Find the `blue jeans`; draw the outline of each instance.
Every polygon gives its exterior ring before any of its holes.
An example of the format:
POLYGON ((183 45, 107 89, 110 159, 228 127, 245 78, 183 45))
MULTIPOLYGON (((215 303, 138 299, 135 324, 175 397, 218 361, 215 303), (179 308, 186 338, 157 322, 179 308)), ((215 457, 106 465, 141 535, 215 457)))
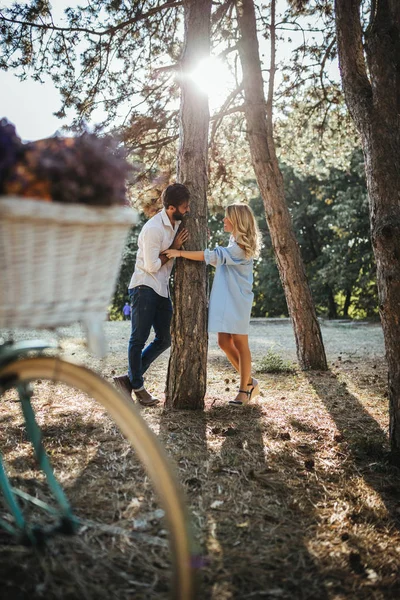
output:
POLYGON ((128 290, 132 305, 131 320, 131 334, 128 349, 128 375, 134 390, 143 387, 143 375, 154 360, 171 345, 170 327, 172 316, 172 304, 170 298, 166 298, 159 295, 151 288, 144 284, 128 290), (155 336, 154 340, 144 349, 152 327, 154 328, 155 336))

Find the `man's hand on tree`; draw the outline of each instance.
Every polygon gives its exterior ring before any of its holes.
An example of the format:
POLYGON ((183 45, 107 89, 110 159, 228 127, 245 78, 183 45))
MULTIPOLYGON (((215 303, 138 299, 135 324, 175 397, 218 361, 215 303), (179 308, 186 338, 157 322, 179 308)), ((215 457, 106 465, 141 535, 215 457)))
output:
POLYGON ((174 249, 177 250, 181 249, 182 245, 186 242, 189 236, 188 230, 186 228, 182 228, 182 229, 178 231, 175 237, 173 242, 170 247, 170 249, 174 249))
MULTIPOLYGON (((183 228, 178 231, 173 242, 168 250, 170 249, 175 250, 179 250, 188 238, 189 236, 187 229, 183 228)), ((163 265, 170 260, 165 253, 160 253, 159 256, 162 265, 163 265)))

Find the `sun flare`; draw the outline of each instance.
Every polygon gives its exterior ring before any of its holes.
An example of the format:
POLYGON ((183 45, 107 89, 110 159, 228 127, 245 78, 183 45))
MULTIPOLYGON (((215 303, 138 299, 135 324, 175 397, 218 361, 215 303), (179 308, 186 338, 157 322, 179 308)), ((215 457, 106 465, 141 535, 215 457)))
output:
POLYGON ((211 56, 200 61, 197 66, 188 76, 193 80, 200 90, 208 95, 210 102, 217 101, 226 95, 227 88, 231 86, 231 75, 227 66, 223 61, 215 57, 211 56))

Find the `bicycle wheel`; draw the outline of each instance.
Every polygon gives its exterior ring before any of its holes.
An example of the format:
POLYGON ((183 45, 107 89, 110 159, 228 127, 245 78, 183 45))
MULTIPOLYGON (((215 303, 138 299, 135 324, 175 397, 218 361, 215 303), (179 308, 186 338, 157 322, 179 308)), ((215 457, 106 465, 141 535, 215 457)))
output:
MULTIPOLYGON (((98 375, 86 368, 55 357, 38 357, 17 360, 0 371, 0 381, 7 390, 2 405, 8 409, 7 435, 3 440, 1 450, 10 474, 12 485, 21 489, 23 509, 34 522, 45 513, 45 527, 51 517, 37 505, 43 503, 50 504, 48 487, 44 476, 28 452, 30 446, 21 427, 20 394, 27 384, 32 388, 31 401, 41 433, 46 454, 50 457, 54 473, 68 498, 78 522, 78 535, 71 538, 53 536, 42 553, 31 553, 33 562, 29 565, 28 554, 24 551, 24 580, 29 572, 32 580, 25 590, 26 595, 39 588, 45 597, 78 598, 133 598, 164 598, 170 596, 183 600, 192 598, 193 590, 190 541, 185 507, 174 475, 158 439, 147 426, 132 403, 98 375), (45 569, 43 577, 35 566, 38 560, 45 569), (62 581, 61 596, 56 594, 62 581)), ((8 555, 1 537, 0 576, 8 555)))

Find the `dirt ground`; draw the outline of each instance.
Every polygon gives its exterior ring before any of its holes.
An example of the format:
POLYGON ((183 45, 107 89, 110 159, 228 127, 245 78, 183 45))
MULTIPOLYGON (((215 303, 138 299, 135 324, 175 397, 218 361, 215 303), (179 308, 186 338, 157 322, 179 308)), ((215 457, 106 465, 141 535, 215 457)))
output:
MULTIPOLYGON (((194 533, 201 553, 197 598, 215 600, 279 598, 309 600, 380 599, 400 598, 400 471, 388 461, 388 399, 382 330, 378 324, 327 322, 321 324, 329 364, 329 372, 304 373, 296 369, 289 373, 259 373, 261 396, 251 405, 239 409, 226 404, 234 396, 239 381, 217 346, 214 335, 210 340, 207 396, 205 412, 164 411, 162 405, 140 413, 160 438, 169 455, 174 460, 193 519, 194 533)), ((41 570, 38 562, 34 575, 25 575, 32 568, 28 554, 18 555, 18 577, 12 567, 18 553, 5 545, 0 546, 0 580, 5 598, 99 598, 99 591, 87 582, 94 578, 87 574, 85 586, 71 588, 69 571, 41 570), (21 587, 21 569, 29 583, 21 587)), ((59 332, 65 358, 76 359, 99 371, 110 382, 114 374, 126 372, 126 347, 129 335, 129 322, 105 323, 110 352, 105 360, 93 359, 84 349, 80 327, 72 327, 59 332)), ((288 320, 256 320, 251 324, 250 338, 255 371, 270 348, 287 360, 295 361, 294 337, 288 320)), ((102 583, 104 598, 165 598, 165 591, 157 583, 147 588, 143 585, 126 596, 119 593, 112 575, 102 583)), ((149 369, 146 386, 162 399, 166 375, 168 352, 149 369)), ((2 409, 2 439, 13 439, 8 429, 12 425, 15 402, 6 402, 2 409)), ((125 496, 134 495, 125 471, 112 475, 125 486, 125 496)), ((72 453, 74 441, 66 437, 60 444, 72 453)), ((15 332, 15 339, 32 337, 32 332, 15 332)), ((78 458, 85 455, 76 441, 78 458)), ((92 428, 91 443, 95 443, 95 428, 92 428)))

